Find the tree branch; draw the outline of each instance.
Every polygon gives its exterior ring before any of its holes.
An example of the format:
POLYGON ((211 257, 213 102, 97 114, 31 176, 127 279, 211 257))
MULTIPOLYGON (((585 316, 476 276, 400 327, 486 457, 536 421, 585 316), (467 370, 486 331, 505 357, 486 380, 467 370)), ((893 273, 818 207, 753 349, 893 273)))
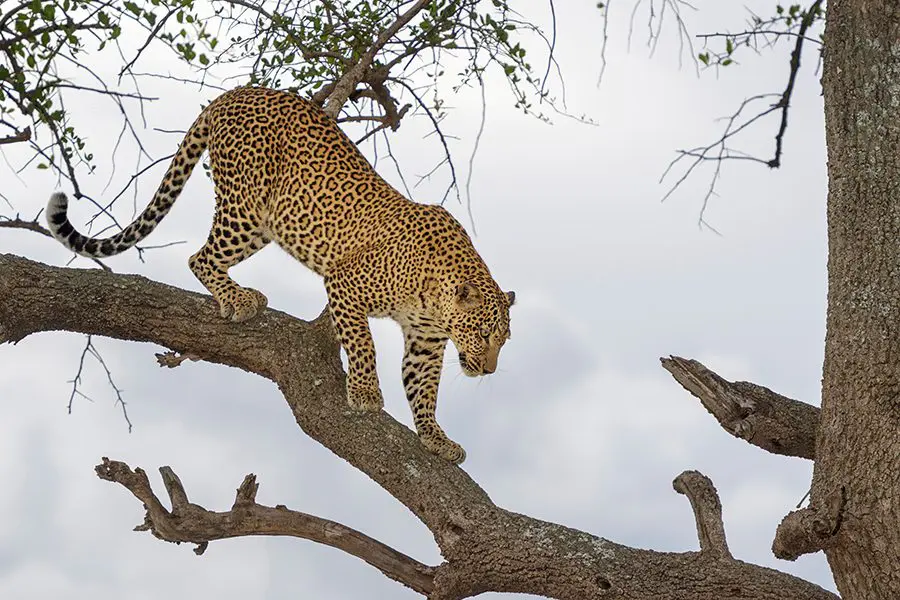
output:
MULTIPOLYGON (((31 221, 26 221, 20 218, 18 215, 14 218, 10 218, 0 215, 0 228, 22 229, 34 232, 49 238, 53 238, 49 230, 38 222, 38 217, 31 221)), ((91 258, 92 261, 106 271, 111 271, 111 268, 97 258, 91 258)))
POLYGON ((430 0, 418 0, 408 10, 398 17, 396 21, 384 29, 359 61, 344 73, 330 92, 323 106, 324 112, 335 119, 346 101, 359 83, 363 80, 374 59, 377 54, 391 38, 411 20, 428 4, 430 0))
POLYGON ((776 147, 773 158, 767 163, 770 168, 778 168, 781 164, 781 159, 783 139, 788 123, 788 113, 796 77, 800 67, 800 61, 804 43, 806 39, 806 32, 815 19, 822 4, 823 0, 815 0, 807 11, 801 22, 789 63, 790 67, 788 81, 778 105, 782 112, 779 128, 775 138, 776 147))
POLYGON ((842 486, 827 496, 821 506, 815 505, 789 513, 778 526, 772 547, 773 554, 779 558, 792 561, 802 555, 826 549, 834 539, 841 527, 847 500, 846 489, 842 486))
POLYGON ((799 457, 813 460, 815 456, 816 433, 819 422, 819 408, 782 396, 762 386, 748 382, 729 382, 707 368, 698 361, 672 356, 660 359, 663 367, 688 391, 700 400, 703 405, 727 432, 774 454, 799 457))
POLYGON ((310 540, 339 549, 365 561, 389 577, 424 595, 433 592, 433 569, 360 532, 335 522, 304 513, 291 510, 282 505, 271 507, 258 504, 255 500, 259 485, 254 474, 247 475, 238 489, 232 509, 227 512, 212 512, 189 502, 187 494, 179 478, 169 466, 159 468, 171 502, 172 510, 167 510, 153 492, 145 472, 139 468, 131 470, 127 464, 104 457, 102 463, 94 468, 99 478, 122 485, 144 504, 146 510, 145 523, 135 529, 143 531, 148 530, 159 539, 176 543, 186 542, 198 544, 195 553, 202 554, 210 541, 235 537, 259 535, 291 536, 310 540))
POLYGON ((721 503, 716 490, 711 480, 703 474, 696 471, 685 471, 674 480, 673 486, 676 491, 687 496, 694 512, 701 552, 706 552, 720 559, 733 559, 728 548, 724 528, 721 503))
MULTIPOLYGON (((189 292, 131 275, 51 267, 15 256, 0 254, 0 342, 14 342, 41 331, 72 331, 158 344, 174 351, 261 375, 276 383, 303 431, 370 477, 417 516, 433 534, 446 562, 435 569, 431 600, 459 600, 488 591, 526 593, 564 600, 618 599, 716 600, 740 597, 758 600, 838 600, 834 594, 791 575, 734 560, 722 560, 709 552, 666 553, 632 548, 580 531, 499 508, 463 470, 427 452, 412 432, 385 413, 358 413, 347 406, 338 345, 327 312, 308 323, 270 309, 252 321, 238 324, 221 319, 212 297, 189 292), (103 310, 97 310, 92 298, 103 298, 103 310)), ((184 489, 169 485, 179 503, 184 489)))
POLYGON ((30 141, 32 136, 32 132, 30 126, 29 126, 24 129, 12 135, 0 138, 0 145, 16 143, 30 141))
POLYGON ((699 57, 709 67, 726 67, 734 62, 734 50, 742 46, 755 47, 757 36, 770 40, 767 46, 771 46, 783 36, 791 36, 795 38, 789 61, 789 70, 786 85, 782 92, 761 94, 747 97, 726 121, 726 126, 721 136, 711 144, 689 150, 678 150, 677 155, 665 171, 660 181, 683 159, 694 159, 667 192, 664 199, 674 193, 699 165, 712 161, 715 167, 701 207, 699 224, 709 226, 702 218, 708 203, 713 195, 720 176, 723 162, 736 160, 760 163, 778 169, 781 165, 784 138, 787 128, 791 101, 797 76, 801 65, 801 55, 806 42, 820 43, 807 36, 808 29, 821 17, 823 0, 814 0, 807 9, 794 16, 794 8, 799 9, 799 5, 792 7, 790 15, 782 14, 764 21, 754 15, 751 30, 737 33, 718 33, 698 35, 701 39, 725 38, 726 48, 724 52, 712 52, 708 50, 699 57), (767 159, 741 151, 728 145, 737 135, 758 121, 776 112, 780 112, 779 125, 774 137, 775 147, 771 158, 767 159), (744 111, 751 103, 777 96, 777 101, 742 121, 744 111), (784 22, 784 30, 773 30, 768 27, 784 22))

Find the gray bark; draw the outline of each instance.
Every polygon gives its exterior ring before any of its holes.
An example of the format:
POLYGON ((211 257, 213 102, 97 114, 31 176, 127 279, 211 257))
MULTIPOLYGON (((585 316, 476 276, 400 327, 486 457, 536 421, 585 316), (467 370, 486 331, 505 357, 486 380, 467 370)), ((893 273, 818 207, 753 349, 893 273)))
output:
POLYGON ((900 597, 900 382, 900 118, 900 5, 892 0, 831 0, 828 5, 823 72, 829 183, 828 208, 828 306, 821 411, 809 513, 817 518, 793 517, 802 531, 786 533, 806 542, 817 535, 831 565, 838 589, 846 600, 880 600, 900 597))
MULTIPOLYGON (((711 600, 754 599, 835 600, 835 594, 787 574, 735 560, 728 553, 713 485, 694 472, 681 475, 674 485, 689 497, 694 507, 702 548, 701 552, 666 553, 631 548, 588 533, 510 512, 494 504, 483 490, 463 470, 424 451, 414 433, 383 412, 363 415, 347 408, 338 345, 326 315, 307 323, 270 309, 253 321, 237 325, 220 319, 213 299, 130 275, 52 267, 14 256, 0 254, 0 342, 15 342, 31 334, 47 331, 69 331, 154 343, 191 358, 236 367, 276 382, 302 430, 370 477, 403 504, 431 530, 446 562, 429 569, 407 564, 417 579, 403 582, 424 591, 421 576, 433 576, 432 600, 457 600, 487 591, 528 593, 566 600, 609 599, 711 600)), ((214 520, 216 537, 202 531, 192 538, 184 533, 200 523, 184 521, 202 513, 200 507, 175 515, 183 527, 173 529, 165 514, 148 510, 149 528, 164 539, 202 543, 224 537, 222 527, 247 527, 247 522, 231 517, 214 520)), ((180 483, 168 491, 182 504, 188 503, 180 483)), ((126 486, 127 477, 115 478, 108 469, 100 473, 126 486)), ((376 542, 370 547, 403 562, 376 542)), ((171 366, 179 361, 163 354, 160 361, 171 366)), ((297 535, 298 525, 280 531, 285 535, 297 535)), ((402 581, 402 568, 395 576, 402 581)))

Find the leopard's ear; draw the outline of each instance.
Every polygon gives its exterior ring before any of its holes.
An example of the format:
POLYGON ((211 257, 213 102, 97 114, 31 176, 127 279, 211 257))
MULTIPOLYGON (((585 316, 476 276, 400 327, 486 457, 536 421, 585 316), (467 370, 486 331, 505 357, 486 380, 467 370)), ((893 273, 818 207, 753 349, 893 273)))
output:
POLYGON ((455 298, 457 305, 465 310, 471 309, 480 305, 482 301, 482 295, 479 289, 469 282, 465 282, 456 287, 455 298))
POLYGON ((506 295, 508 299, 509 306, 513 306, 515 303, 516 293, 513 291, 507 291, 506 295))

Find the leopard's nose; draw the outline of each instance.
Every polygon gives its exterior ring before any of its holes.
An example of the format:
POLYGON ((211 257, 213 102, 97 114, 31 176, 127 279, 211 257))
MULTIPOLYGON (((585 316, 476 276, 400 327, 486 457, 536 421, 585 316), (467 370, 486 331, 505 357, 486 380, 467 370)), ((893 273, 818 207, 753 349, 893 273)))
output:
POLYGON ((483 369, 483 374, 489 374, 494 373, 497 367, 498 361, 498 356, 489 352, 485 357, 483 369))

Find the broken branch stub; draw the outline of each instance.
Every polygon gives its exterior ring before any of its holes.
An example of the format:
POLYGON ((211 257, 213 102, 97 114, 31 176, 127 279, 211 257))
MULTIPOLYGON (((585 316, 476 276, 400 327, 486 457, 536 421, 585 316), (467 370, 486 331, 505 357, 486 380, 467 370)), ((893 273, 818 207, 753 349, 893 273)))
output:
POLYGON ((749 382, 730 382, 709 369, 698 361, 672 356, 660 359, 663 367, 688 391, 697 398, 727 432, 752 444, 774 454, 814 459, 815 455, 816 432, 819 424, 819 408, 781 395, 765 387, 749 382))
POLYGON ((673 486, 676 491, 687 496, 694 512, 701 552, 721 559, 731 559, 732 555, 729 550, 724 530, 721 501, 712 482, 708 477, 697 471, 684 471, 673 482, 673 486))

